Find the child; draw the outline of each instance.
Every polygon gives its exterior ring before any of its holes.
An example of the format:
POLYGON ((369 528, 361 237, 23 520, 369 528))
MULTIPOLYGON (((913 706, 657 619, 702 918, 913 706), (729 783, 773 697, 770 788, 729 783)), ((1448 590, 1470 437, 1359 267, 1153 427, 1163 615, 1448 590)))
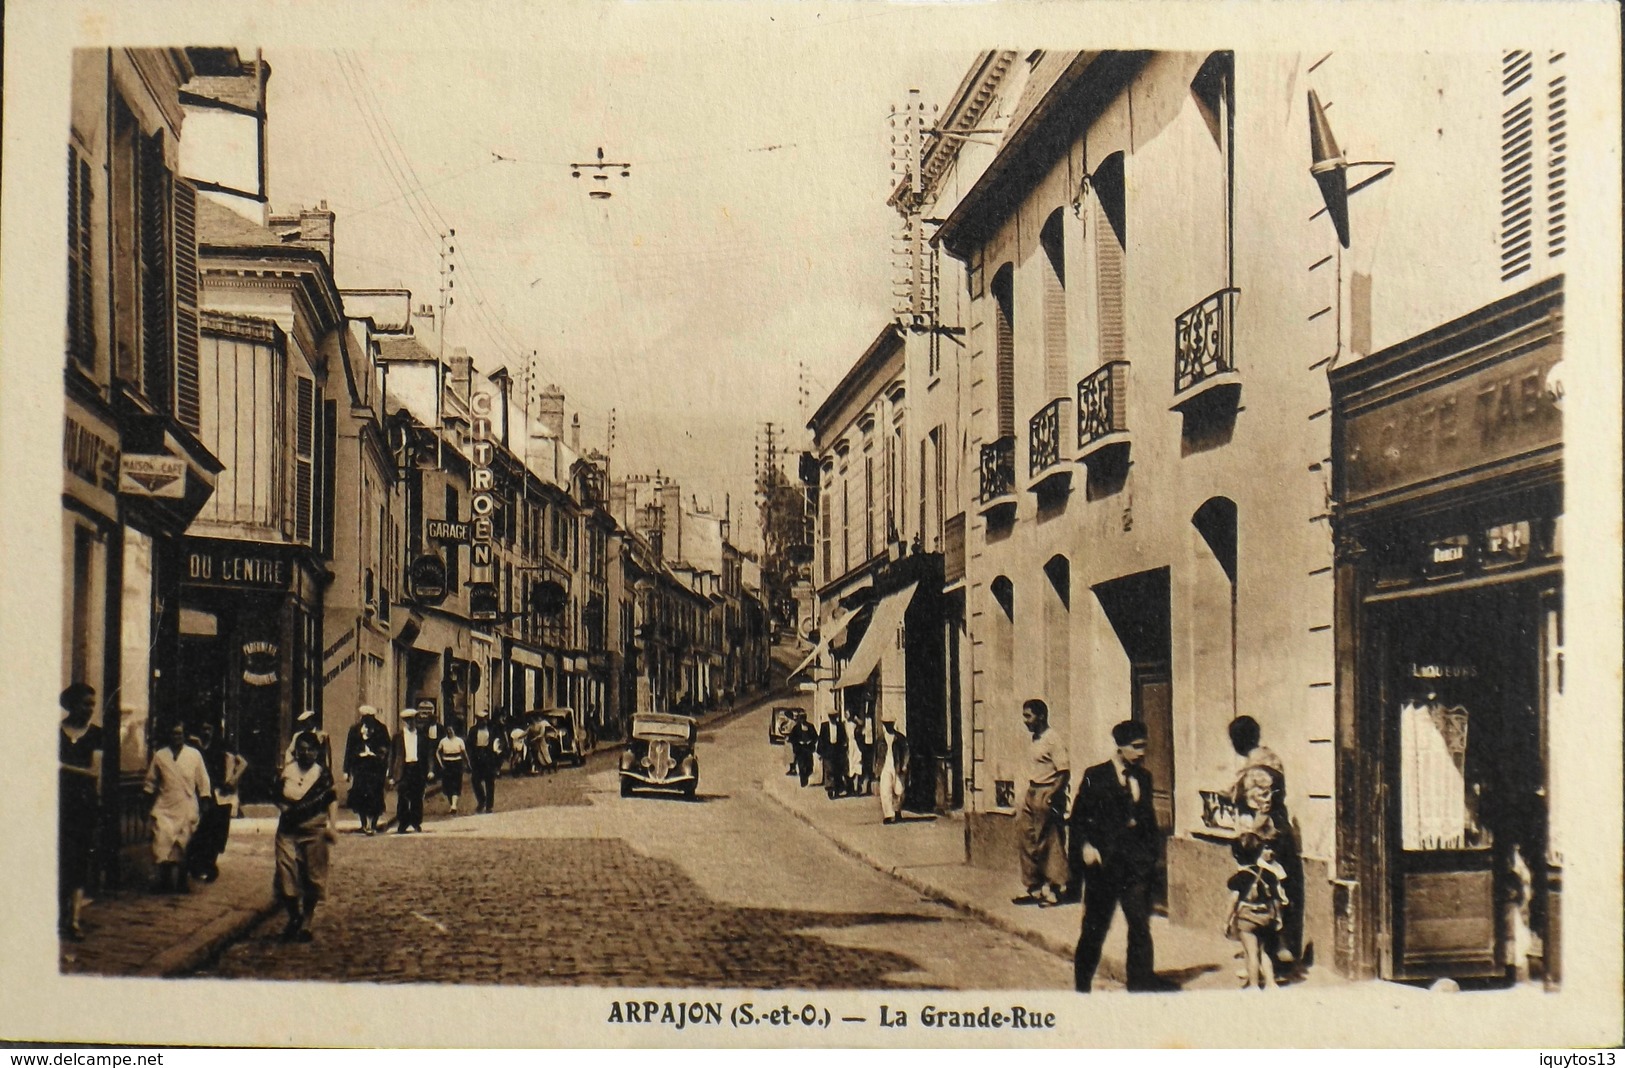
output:
POLYGON ((1239 868, 1226 884, 1232 893, 1226 936, 1241 941, 1245 960, 1244 988, 1255 986, 1263 990, 1276 985, 1272 955, 1273 943, 1280 926, 1281 909, 1289 903, 1281 884, 1286 875, 1258 834, 1249 831, 1241 834, 1232 845, 1232 854, 1239 868))

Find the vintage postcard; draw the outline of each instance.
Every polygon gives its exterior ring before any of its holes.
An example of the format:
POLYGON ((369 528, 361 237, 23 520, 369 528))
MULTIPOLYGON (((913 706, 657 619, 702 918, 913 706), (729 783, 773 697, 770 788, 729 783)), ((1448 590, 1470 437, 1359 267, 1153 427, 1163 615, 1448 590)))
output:
POLYGON ((56 4, 27 0, 6 5, 0 420, 12 789, 6 791, 3 1039, 138 1044, 719 1047, 1597 1046, 1621 1041, 1620 22, 1615 5, 935 3, 56 4))

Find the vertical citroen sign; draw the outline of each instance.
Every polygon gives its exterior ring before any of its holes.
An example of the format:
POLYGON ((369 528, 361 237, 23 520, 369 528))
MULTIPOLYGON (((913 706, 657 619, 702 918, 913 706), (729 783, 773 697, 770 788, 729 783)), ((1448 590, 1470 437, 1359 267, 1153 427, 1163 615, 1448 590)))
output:
POLYGON ((471 562, 470 581, 470 619, 492 621, 498 616, 492 541, 495 500, 493 464, 495 447, 491 418, 493 394, 482 391, 473 393, 470 399, 471 411, 470 435, 471 453, 471 521, 469 530, 471 562))

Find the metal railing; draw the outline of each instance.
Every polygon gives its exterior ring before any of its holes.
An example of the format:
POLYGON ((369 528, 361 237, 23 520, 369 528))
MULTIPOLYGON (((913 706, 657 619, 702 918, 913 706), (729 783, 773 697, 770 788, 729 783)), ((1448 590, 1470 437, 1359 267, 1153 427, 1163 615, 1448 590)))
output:
POLYGON ((1227 287, 1211 295, 1176 317, 1174 388, 1176 395, 1187 392, 1214 376, 1235 370, 1232 333, 1235 298, 1239 290, 1227 287))
POLYGON ((1029 420, 1029 477, 1036 477, 1045 471, 1060 464, 1062 460, 1061 442, 1063 421, 1062 412, 1067 398, 1056 398, 1046 404, 1029 420))
POLYGON ((1078 446, 1083 448, 1108 435, 1126 431, 1126 374, 1128 362, 1124 360, 1115 360, 1104 364, 1077 383, 1077 424, 1078 446))
POLYGON ((1015 436, 1008 435, 981 446, 980 455, 980 501, 985 502, 1013 494, 1015 490, 1015 436))

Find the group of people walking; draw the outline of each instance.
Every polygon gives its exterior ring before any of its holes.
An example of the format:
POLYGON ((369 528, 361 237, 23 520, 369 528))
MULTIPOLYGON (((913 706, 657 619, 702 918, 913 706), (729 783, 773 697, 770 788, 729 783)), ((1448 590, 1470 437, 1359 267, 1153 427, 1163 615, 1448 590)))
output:
MULTIPOLYGON (((1024 892, 1014 903, 1049 907, 1082 899, 1083 920, 1074 958, 1076 990, 1090 991, 1113 916, 1121 909, 1127 928, 1127 984, 1130 990, 1161 990, 1169 986, 1156 976, 1150 921, 1161 861, 1162 838, 1153 801, 1153 778, 1144 765, 1149 735, 1143 722, 1128 719, 1112 727, 1113 752, 1107 760, 1084 769, 1075 793, 1070 791, 1070 765, 1065 742, 1051 727, 1046 703, 1034 698, 1023 705, 1023 721, 1031 736, 1028 783, 1021 807, 1020 863, 1024 892)), ((1242 762, 1232 793, 1241 816, 1231 851, 1237 867, 1224 888, 1230 896, 1226 934, 1241 943, 1246 987, 1272 987, 1299 967, 1302 950, 1302 873, 1295 832, 1286 810, 1284 769, 1277 755, 1260 744, 1260 727, 1250 716, 1239 716, 1229 726, 1231 742, 1242 762)))
POLYGON ((396 790, 396 834, 422 830, 424 795, 429 782, 439 780, 451 814, 458 814, 465 773, 470 782, 478 813, 494 812, 496 782, 506 744, 501 730, 492 725, 487 710, 479 710, 465 737, 453 720, 443 724, 410 707, 401 710, 399 731, 394 737, 378 718, 377 708, 362 705, 357 723, 351 728, 346 743, 342 770, 349 787, 348 804, 360 821, 359 831, 368 836, 378 833, 388 787, 396 790))
POLYGON ((821 783, 829 799, 878 793, 884 824, 900 822, 909 769, 908 737, 893 720, 862 716, 852 712, 832 714, 819 729, 813 729, 804 711, 797 711, 787 739, 793 756, 789 773, 797 774, 803 788, 811 782, 816 754, 821 772, 821 783))

